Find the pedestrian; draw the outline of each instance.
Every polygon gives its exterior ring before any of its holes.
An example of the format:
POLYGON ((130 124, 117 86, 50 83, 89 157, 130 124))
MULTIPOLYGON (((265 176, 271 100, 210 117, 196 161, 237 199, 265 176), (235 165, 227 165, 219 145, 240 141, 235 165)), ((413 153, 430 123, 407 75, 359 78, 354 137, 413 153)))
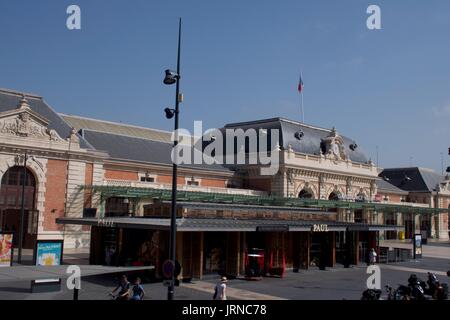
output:
POLYGON ((370 265, 374 265, 376 263, 377 259, 377 254, 374 248, 372 248, 369 253, 369 261, 370 265))
POLYGON ((135 280, 134 285, 132 288, 132 293, 131 300, 143 300, 143 298, 145 294, 143 287, 141 284, 141 280, 138 276, 135 280))
POLYGON ((213 300, 227 300, 226 291, 227 285, 226 287, 227 279, 225 276, 222 276, 220 282, 216 284, 214 293, 213 300))
POLYGON ((110 294, 112 296, 116 299, 119 300, 127 300, 129 299, 129 295, 130 283, 128 280, 126 275, 123 275, 118 285, 117 286, 110 294), (114 295, 116 291, 118 291, 119 290, 118 294, 116 295, 114 295))

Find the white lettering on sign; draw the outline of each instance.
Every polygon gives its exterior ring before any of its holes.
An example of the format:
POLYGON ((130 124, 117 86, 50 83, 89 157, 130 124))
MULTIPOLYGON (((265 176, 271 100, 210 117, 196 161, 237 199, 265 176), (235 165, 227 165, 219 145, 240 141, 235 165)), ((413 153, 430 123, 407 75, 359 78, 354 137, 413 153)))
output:
POLYGON ((314 224, 313 227, 313 232, 326 232, 330 231, 328 229, 328 225, 326 224, 314 224))
POLYGON ((98 226, 112 227, 113 225, 113 221, 111 219, 99 218, 98 219, 98 226))

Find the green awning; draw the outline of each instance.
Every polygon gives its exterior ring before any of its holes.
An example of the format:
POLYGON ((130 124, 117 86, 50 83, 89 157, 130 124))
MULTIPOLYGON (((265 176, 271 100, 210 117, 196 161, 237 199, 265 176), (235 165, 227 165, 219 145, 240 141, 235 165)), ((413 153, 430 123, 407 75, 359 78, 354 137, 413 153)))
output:
MULTIPOLYGON (((177 190, 177 200, 182 201, 190 201, 212 203, 222 203, 251 205, 270 206, 279 206, 297 208, 309 208, 332 209, 344 208, 352 210, 365 209, 377 212, 383 212, 419 214, 436 214, 449 212, 449 209, 425 207, 421 207, 410 205, 401 205, 372 202, 358 202, 335 200, 324 200, 293 198, 278 197, 272 196, 248 195, 206 192, 177 190)), ((84 185, 79 188, 101 194, 99 195, 104 199, 111 197, 148 198, 164 201, 171 201, 171 190, 146 187, 113 186, 97 185, 84 185)))

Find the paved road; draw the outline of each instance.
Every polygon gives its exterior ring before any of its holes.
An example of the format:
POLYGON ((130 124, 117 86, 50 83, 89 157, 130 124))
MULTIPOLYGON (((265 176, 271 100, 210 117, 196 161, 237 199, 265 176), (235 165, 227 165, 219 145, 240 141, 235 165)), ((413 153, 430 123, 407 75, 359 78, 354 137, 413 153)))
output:
MULTIPOLYGON (((248 281, 241 279, 235 279, 228 282, 228 296, 230 300, 267 299, 318 299, 325 300, 360 299, 362 291, 366 288, 367 275, 365 266, 359 266, 350 268, 337 267, 323 271, 316 269, 307 270, 296 273, 289 271, 284 279, 274 278, 265 278, 260 281, 248 281)), ((424 246, 424 258, 419 260, 390 264, 381 264, 381 278, 382 286, 389 284, 394 286, 400 283, 406 284, 408 276, 412 273, 416 273, 419 277, 426 278, 426 272, 431 271, 435 272, 440 280, 448 282, 450 278, 445 275, 450 268, 450 246, 444 244, 434 245, 424 246)), ((30 294, 30 281, 0 282, 0 299, 72 299, 72 293, 64 285, 61 292, 41 294, 30 294)), ((109 300, 108 294, 115 286, 117 279, 112 275, 83 277, 79 299, 96 300, 109 300)), ((210 300, 213 294, 213 290, 216 280, 193 281, 189 284, 183 284, 175 289, 175 298, 181 300, 210 300)), ((160 283, 148 283, 144 285, 146 293, 146 299, 159 300, 165 300, 167 295, 167 288, 160 283)), ((73 264, 87 264, 86 253, 70 252, 64 258, 66 263, 73 264)), ((394 243, 395 246, 412 246, 407 243, 394 243)))
MULTIPOLYGON (((228 284, 229 300, 266 299, 316 299, 327 300, 360 299, 362 291, 366 289, 367 274, 364 266, 349 268, 334 268, 323 271, 316 269, 307 270, 296 273, 289 271, 284 279, 274 278, 265 278, 260 281, 248 281, 240 279, 229 280, 228 284)), ((382 286, 387 284, 396 285, 400 283, 405 284, 411 272, 417 273, 420 277, 425 278, 425 272, 432 270, 438 272, 438 278, 442 281, 449 281, 450 279, 443 274, 450 268, 450 260, 445 259, 425 258, 420 260, 386 265, 380 265, 382 286)), ((27 280, 13 283, 9 282, 5 283, 0 282, 0 299, 72 299, 72 292, 63 286, 62 292, 41 294, 29 293, 30 284, 27 280)), ((107 294, 115 285, 117 280, 111 275, 85 277, 82 282, 82 287, 79 298, 105 300, 109 299, 107 294)), ((191 299, 200 300, 208 300, 212 298, 213 290, 216 280, 204 280, 176 287, 175 298, 181 300, 191 299)), ((166 300, 167 288, 160 283, 143 284, 146 292, 146 299, 159 300, 166 300)))

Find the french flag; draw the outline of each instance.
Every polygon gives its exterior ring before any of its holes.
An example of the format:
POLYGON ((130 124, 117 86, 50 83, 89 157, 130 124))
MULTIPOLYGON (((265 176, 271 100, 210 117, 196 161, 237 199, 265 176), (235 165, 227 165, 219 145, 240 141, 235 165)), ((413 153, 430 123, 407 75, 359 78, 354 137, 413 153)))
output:
POLYGON ((298 86, 298 91, 300 94, 303 88, 303 82, 301 72, 300 74, 298 86))

